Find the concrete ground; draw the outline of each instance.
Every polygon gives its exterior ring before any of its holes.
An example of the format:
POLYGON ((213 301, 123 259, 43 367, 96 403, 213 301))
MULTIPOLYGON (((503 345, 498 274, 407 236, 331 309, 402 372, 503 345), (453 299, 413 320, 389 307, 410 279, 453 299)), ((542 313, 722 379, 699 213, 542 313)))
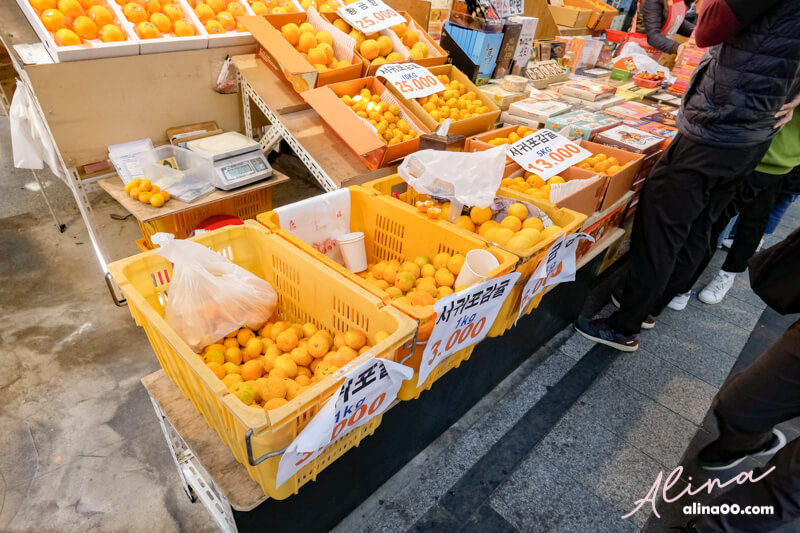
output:
MULTIPOLYGON (((764 312, 764 305, 752 292, 742 275, 723 304, 711 307, 694 300, 683 313, 666 312, 655 329, 644 333, 640 352, 622 355, 597 349, 568 330, 558 335, 337 526, 336 531, 565 531, 662 531, 684 519, 665 512, 661 521, 642 511, 625 521, 620 518, 646 493, 659 471, 669 471, 714 435, 707 413, 712 398, 734 365, 746 364, 777 334, 784 323, 764 312)), ((7 119, 0 118, 0 307, 2 359, 0 385, 0 531, 215 531, 215 525, 202 507, 187 500, 150 403, 138 379, 160 368, 142 329, 136 327, 127 309, 113 306, 70 191, 56 178, 47 174, 48 193, 68 230, 61 235, 49 216, 30 172, 12 168, 7 119)), ((114 221, 109 215, 126 213, 101 190, 93 194, 94 211, 114 260, 137 252, 134 242, 141 235, 135 220, 114 221)), ((275 206, 317 193, 317 189, 298 179, 275 190, 275 206)), ((771 243, 800 224, 800 206, 795 204, 771 243)))

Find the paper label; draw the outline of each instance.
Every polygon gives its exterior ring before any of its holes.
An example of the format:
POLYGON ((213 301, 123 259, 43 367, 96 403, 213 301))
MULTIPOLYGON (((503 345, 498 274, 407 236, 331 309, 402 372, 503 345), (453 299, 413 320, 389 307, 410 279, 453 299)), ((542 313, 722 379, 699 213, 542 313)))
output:
POLYGON ((403 16, 380 0, 360 0, 338 9, 337 14, 356 29, 366 34, 370 34, 403 23, 407 22, 403 16))
POLYGON ((329 445, 356 428, 365 424, 374 417, 383 413, 395 399, 403 381, 411 378, 414 372, 407 366, 380 358, 375 358, 364 363, 348 373, 343 384, 288 447, 281 457, 278 469, 276 486, 280 487, 283 483, 321 454, 329 445))
POLYGON ((390 83, 407 99, 424 97, 436 93, 444 91, 446 88, 428 69, 414 63, 404 63, 402 64, 388 64, 380 66, 376 72, 376 76, 382 76, 390 83))
POLYGON ((577 270, 576 255, 578 244, 581 240, 588 239, 594 242, 594 238, 584 233, 575 233, 553 243, 549 249, 545 259, 541 261, 527 282, 522 292, 517 320, 521 317, 532 300, 547 287, 562 282, 573 281, 577 270))
POLYGON ((510 145, 507 154, 525 170, 539 175, 542 179, 547 180, 565 169, 576 165, 593 154, 568 139, 550 130, 540 130, 510 145))
POLYGON ((422 385, 435 367, 457 351, 477 343, 485 338, 493 324, 502 305, 519 277, 519 273, 512 273, 501 277, 488 280, 443 298, 433 304, 437 316, 435 325, 424 350, 420 367, 418 385, 422 385))
POLYGON ((492 0, 492 4, 499 17, 504 18, 521 15, 524 10, 524 0, 492 0))

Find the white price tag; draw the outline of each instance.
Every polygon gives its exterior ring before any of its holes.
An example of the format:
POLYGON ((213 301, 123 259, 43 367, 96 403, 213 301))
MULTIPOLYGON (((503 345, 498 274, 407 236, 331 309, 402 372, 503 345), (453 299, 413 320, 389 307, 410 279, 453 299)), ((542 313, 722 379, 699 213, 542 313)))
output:
POLYGON ((567 281, 574 281, 576 272, 576 255, 578 244, 581 240, 587 239, 593 242, 595 238, 583 233, 575 233, 553 243, 548 251, 545 259, 541 261, 527 282, 522 292, 517 320, 521 317, 532 300, 548 286, 567 281))
POLYGON ((380 358, 375 358, 366 362, 347 374, 343 384, 288 447, 281 457, 278 469, 276 486, 280 487, 288 479, 318 456, 333 442, 385 411, 395 399, 403 381, 413 377, 413 371, 407 366, 380 358))
POLYGON ((445 86, 426 68, 414 63, 404 63, 400 64, 388 64, 380 66, 376 72, 376 76, 383 76, 390 83, 406 98, 418 98, 426 96, 446 90, 445 86))
POLYGON ((492 0, 492 4, 499 17, 504 18, 521 15, 524 10, 524 0, 492 0))
POLYGON ((422 385, 435 367, 455 352, 479 342, 485 338, 494 322, 501 307, 519 277, 517 272, 488 280, 441 299, 434 304, 434 309, 437 315, 436 323, 426 345, 420 366, 418 385, 422 385))
POLYGON ((550 130, 545 129, 536 132, 508 146, 507 154, 525 170, 539 175, 542 179, 546 180, 556 175, 563 170, 579 163, 593 154, 568 139, 550 130))
POLYGON ((360 0, 338 9, 337 14, 356 29, 366 34, 371 34, 396 25, 407 22, 403 16, 380 0, 360 0))

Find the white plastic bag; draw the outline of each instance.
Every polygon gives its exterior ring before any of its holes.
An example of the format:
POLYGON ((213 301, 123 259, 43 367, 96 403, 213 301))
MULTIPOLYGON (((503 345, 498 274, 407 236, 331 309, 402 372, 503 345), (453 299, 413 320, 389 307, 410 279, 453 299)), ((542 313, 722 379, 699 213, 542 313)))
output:
POLYGON ((502 180, 506 157, 506 145, 501 145, 485 151, 475 152, 456 152, 432 150, 424 150, 408 155, 398 169, 398 173, 409 185, 419 192, 436 197, 448 199, 452 202, 470 206, 487 207, 492 203, 502 180))
POLYGON ((199 243, 186 240, 176 240, 171 234, 156 233, 151 240, 159 246, 158 253, 173 263, 173 274, 168 293, 168 300, 165 312, 166 321, 195 352, 243 326, 258 330, 271 317, 277 304, 277 294, 270 284, 199 243))
POLYGON ((274 209, 278 215, 282 228, 312 247, 340 264, 345 265, 344 259, 336 239, 350 232, 350 218, 351 204, 350 191, 345 188, 323 194, 274 209))
POLYGON ((18 81, 9 112, 10 129, 14 164, 15 168, 41 169, 45 162, 54 174, 63 180, 66 180, 61 170, 56 150, 46 127, 36 109, 30 97, 27 86, 23 81, 18 81))

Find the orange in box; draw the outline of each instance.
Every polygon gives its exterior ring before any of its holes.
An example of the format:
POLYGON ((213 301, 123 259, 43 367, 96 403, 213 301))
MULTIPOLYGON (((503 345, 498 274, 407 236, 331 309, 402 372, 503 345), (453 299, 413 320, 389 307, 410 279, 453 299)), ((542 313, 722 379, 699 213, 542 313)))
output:
MULTIPOLYGON (((588 215, 593 214, 598 208, 605 194, 608 177, 600 176, 599 180, 581 188, 558 202, 551 202, 560 208, 567 208, 588 215)), ((521 168, 511 177, 503 179, 498 195, 504 195, 511 191, 535 198, 526 192, 529 188, 539 188, 535 185, 523 185, 524 181, 519 183, 519 177, 531 176, 531 173, 524 173, 521 168)), ((596 177, 597 173, 574 167, 570 167, 557 174, 566 182, 596 177)), ((545 198, 549 200, 549 195, 545 198)))
POLYGON ((636 177, 639 173, 644 157, 642 154, 638 154, 599 144, 588 141, 582 140, 580 146, 594 155, 602 153, 609 157, 615 157, 622 169, 614 173, 609 175, 608 186, 603 201, 598 209, 604 210, 608 208, 620 199, 627 191, 631 190, 636 177))
MULTIPOLYGON (((464 151, 471 152, 483 151, 492 148, 494 145, 489 142, 499 138, 507 138, 513 133, 517 134, 521 138, 527 134, 520 135, 520 131, 531 132, 538 131, 524 126, 507 126, 477 135, 468 138, 465 143, 464 151)), ((507 156, 503 177, 506 178, 522 168, 512 159, 507 156)))
POLYGON ((293 23, 299 26, 307 21, 307 13, 290 13, 274 15, 239 17, 239 22, 254 36, 258 43, 257 56, 279 76, 283 75, 296 92, 300 93, 316 87, 358 78, 365 67, 360 57, 354 53, 352 57, 351 65, 319 72, 314 67, 281 33, 281 28, 287 24, 293 23))
MULTIPOLYGON (((442 65, 428 69, 435 76, 446 75, 451 81, 455 81, 465 86, 465 92, 473 92, 482 105, 488 108, 489 112, 450 122, 449 134, 459 134, 467 136, 484 132, 492 128, 500 115, 500 110, 490 97, 476 87, 462 72, 452 65, 442 65)), ((419 118, 432 132, 441 124, 433 118, 429 112, 425 110, 417 99, 406 99, 394 87, 389 86, 390 91, 419 118)))
POLYGON ((377 130, 368 122, 360 117, 345 103, 340 98, 347 96, 353 97, 365 89, 380 96, 380 100, 398 106, 400 110, 399 118, 405 120, 411 128, 419 134, 431 132, 426 125, 412 113, 376 78, 372 77, 332 84, 305 92, 301 95, 317 112, 321 117, 357 155, 367 167, 373 170, 385 166, 419 150, 419 138, 388 145, 380 138, 377 130))

